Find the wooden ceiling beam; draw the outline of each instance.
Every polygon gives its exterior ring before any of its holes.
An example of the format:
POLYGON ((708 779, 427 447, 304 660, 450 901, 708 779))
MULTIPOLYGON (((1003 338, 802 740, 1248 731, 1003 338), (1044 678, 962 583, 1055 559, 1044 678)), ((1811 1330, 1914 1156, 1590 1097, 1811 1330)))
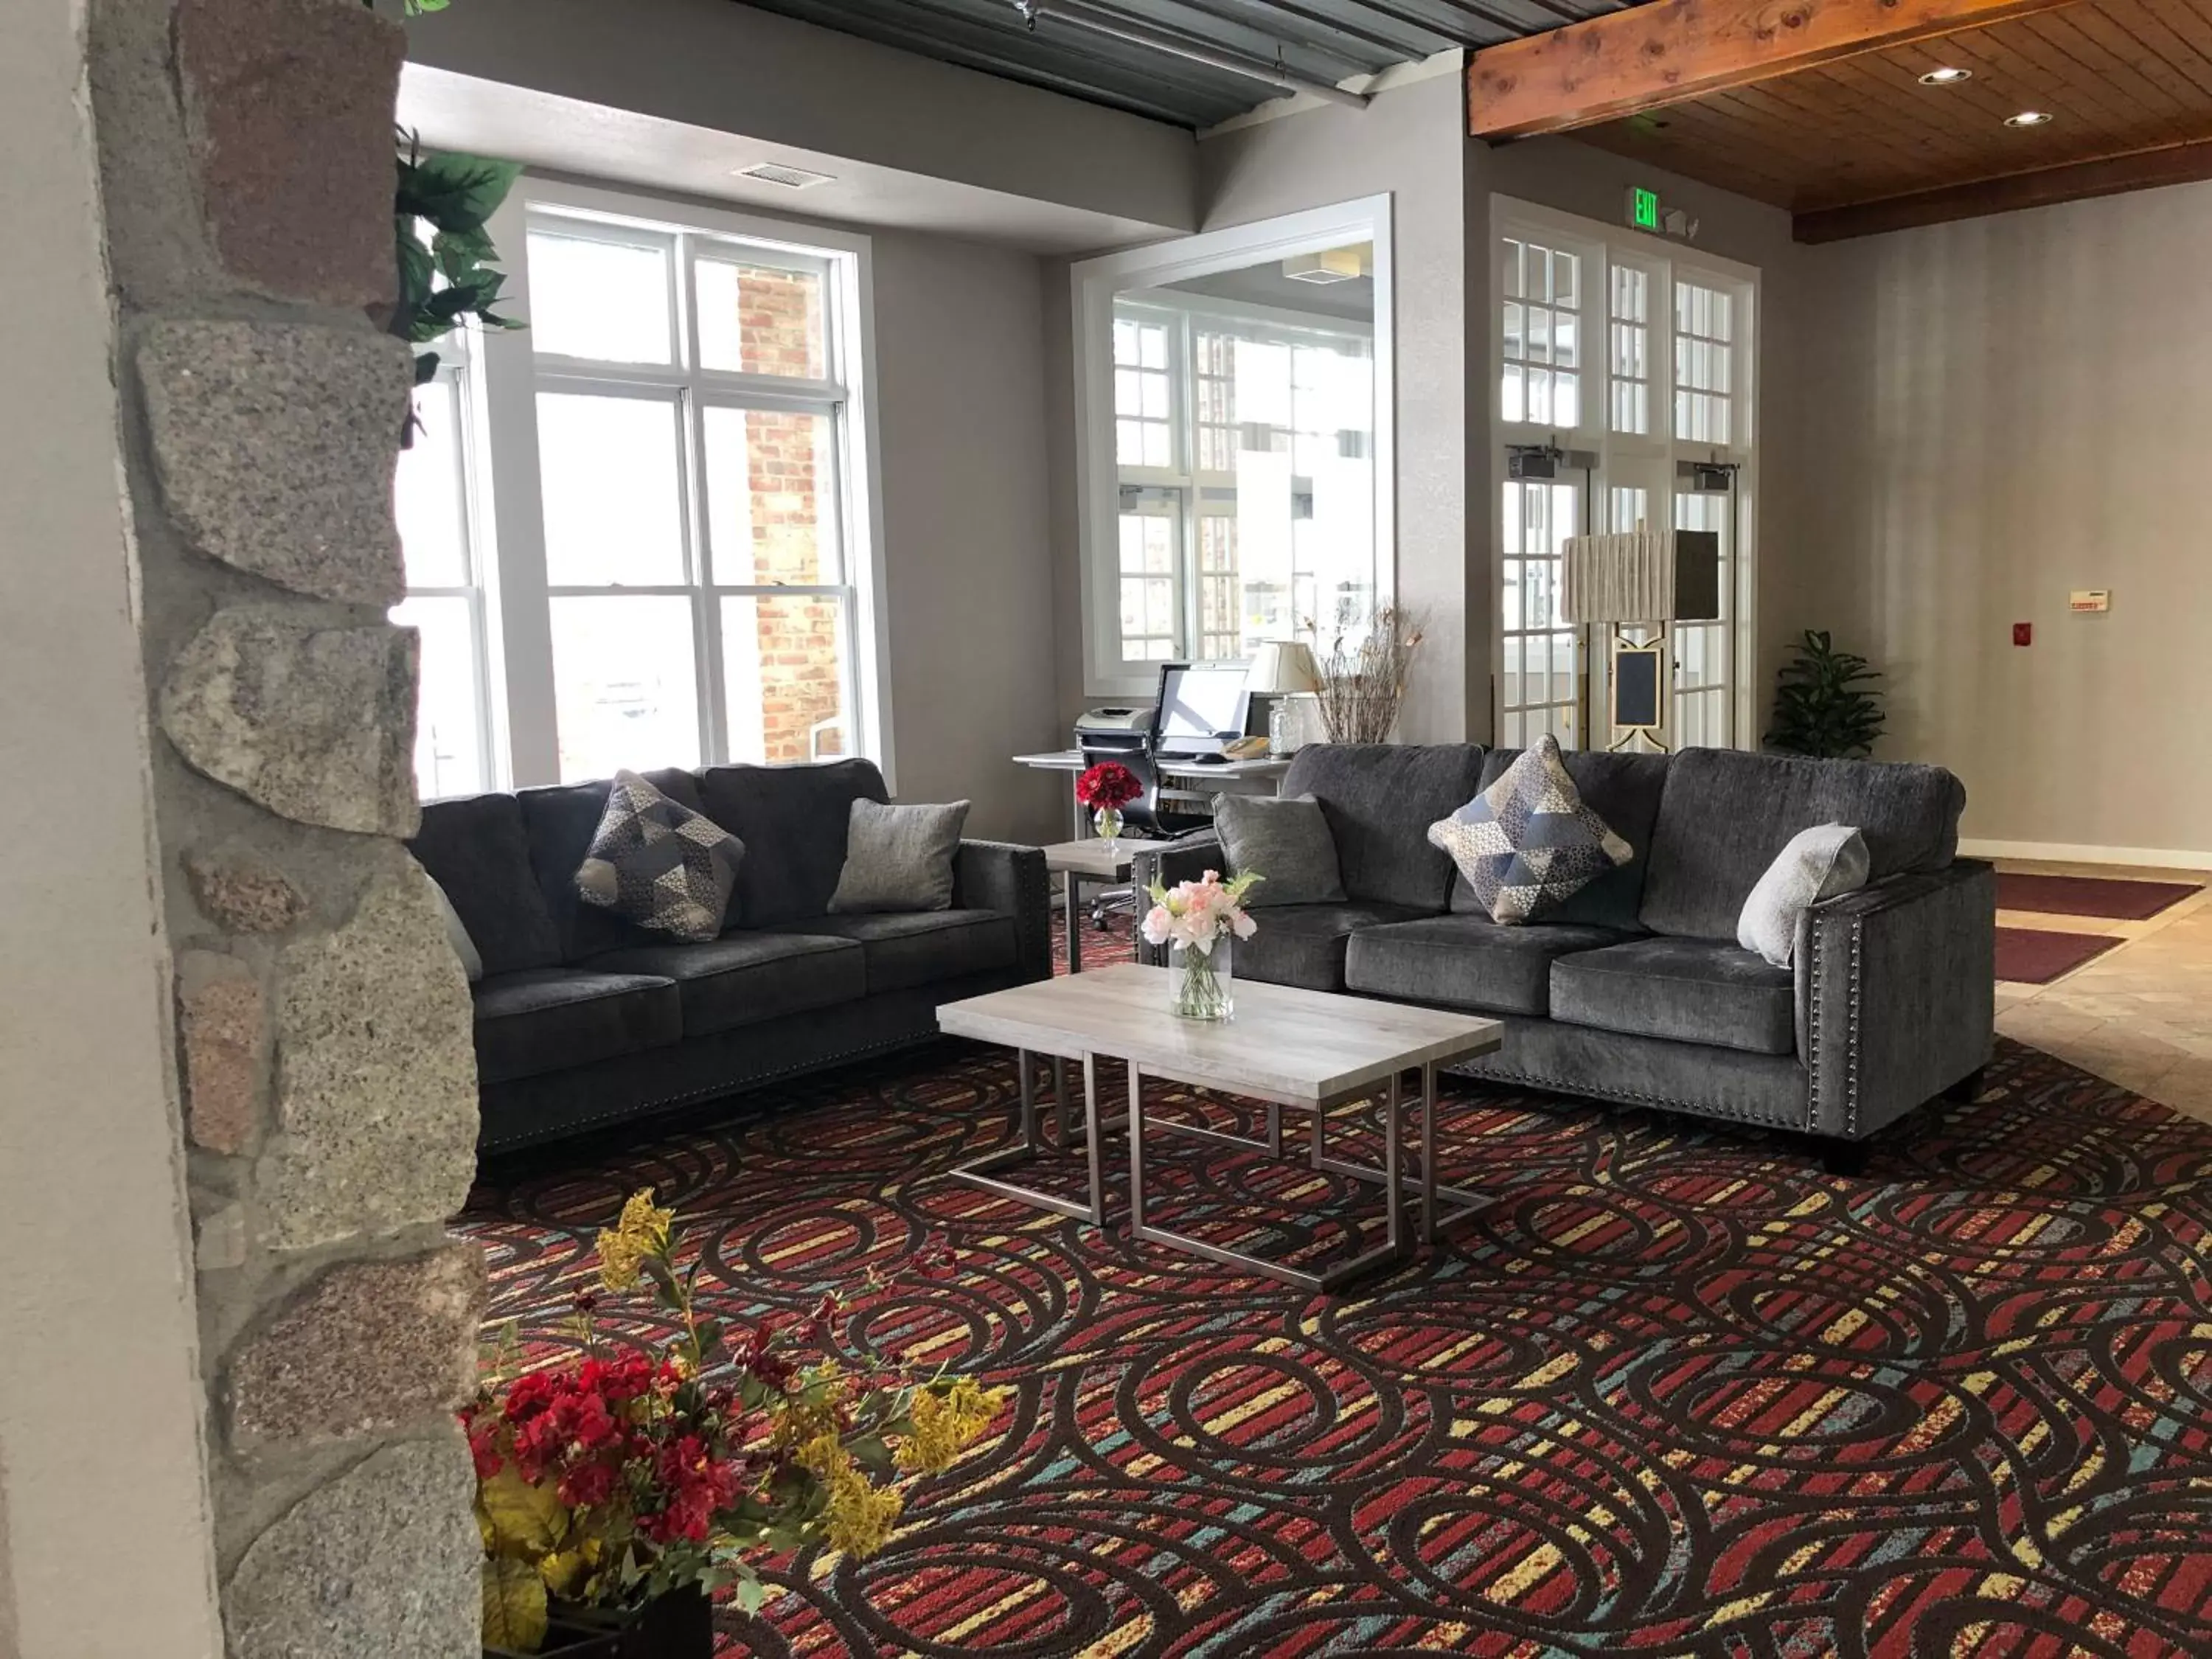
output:
POLYGON ((1797 214, 1793 220, 1794 240, 1806 243, 1823 243, 2148 188, 2212 179, 2212 139, 2205 139, 1797 214))
POLYGON ((1480 49, 1471 57, 1468 74, 1470 131, 1492 140, 1569 131, 1844 58, 2050 10, 2075 0, 1654 0, 1550 32, 1480 49))

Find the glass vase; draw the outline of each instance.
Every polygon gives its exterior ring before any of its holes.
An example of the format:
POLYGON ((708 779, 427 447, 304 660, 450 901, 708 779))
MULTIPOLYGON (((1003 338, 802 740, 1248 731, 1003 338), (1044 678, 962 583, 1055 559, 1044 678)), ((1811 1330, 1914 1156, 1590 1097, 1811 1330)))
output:
POLYGON ((1104 842, 1109 854, 1118 856, 1118 842, 1123 829, 1123 818, 1120 809, 1103 807, 1095 810, 1093 823, 1097 836, 1104 842))
POLYGON ((1225 1021, 1232 1017, 1234 1006, 1232 936, 1224 932, 1205 951, 1178 944, 1170 948, 1169 983, 1171 1012, 1182 1018, 1202 1021, 1225 1021))

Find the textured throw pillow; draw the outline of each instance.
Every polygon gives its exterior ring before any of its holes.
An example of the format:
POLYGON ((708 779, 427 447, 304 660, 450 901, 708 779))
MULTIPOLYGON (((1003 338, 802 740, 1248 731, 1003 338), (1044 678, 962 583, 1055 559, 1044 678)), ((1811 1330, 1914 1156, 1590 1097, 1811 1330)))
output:
POLYGON ((441 884, 425 870, 423 878, 428 884, 451 945, 464 968, 467 981, 472 985, 484 978, 485 969, 482 957, 441 884))
POLYGON ((831 914, 933 911, 950 908, 954 883, 954 861, 970 803, 965 799, 945 805, 886 805, 863 798, 851 802, 846 860, 829 908, 831 914))
POLYGON ((1334 836, 1320 805, 1312 794, 1282 799, 1224 793, 1213 798, 1214 824, 1231 872, 1255 872, 1262 878, 1243 901, 1249 906, 1337 902, 1346 900, 1334 836))
POLYGON ((1613 868, 1627 865, 1634 856, 1631 845, 1583 803, 1566 769, 1556 741, 1547 733, 1484 791, 1449 817, 1429 826, 1428 840, 1449 854, 1494 922, 1509 925, 1527 924, 1613 868))
POLYGON ((692 943, 711 941, 720 933, 744 852, 744 843, 709 819, 666 796, 635 772, 618 771, 610 789, 607 805, 574 881, 579 897, 640 926, 692 943))
POLYGON ((1867 884, 1870 856, 1859 830, 1832 823, 1802 831, 1790 842, 1755 884, 1741 913, 1737 930, 1738 943, 1778 968, 1792 967, 1798 922, 1812 904, 1855 890, 1867 884))

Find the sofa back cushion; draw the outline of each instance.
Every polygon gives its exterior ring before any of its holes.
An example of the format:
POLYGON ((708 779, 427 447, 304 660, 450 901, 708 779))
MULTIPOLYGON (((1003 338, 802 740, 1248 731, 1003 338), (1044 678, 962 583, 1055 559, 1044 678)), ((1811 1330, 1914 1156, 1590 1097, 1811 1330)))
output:
MULTIPOLYGON (((531 869, 559 937, 562 962, 574 963, 607 951, 667 941, 667 936, 644 929, 610 911, 582 902, 574 880, 605 813, 612 781, 600 781, 524 789, 516 797, 528 838, 531 869)), ((690 773, 670 768, 641 774, 667 798, 696 811, 702 807, 697 786, 690 773)))
MULTIPOLYGON (((1537 922, 1594 926, 1637 932, 1653 836, 1671 754, 1566 750, 1561 758, 1584 804, 1631 846, 1632 860, 1595 878, 1557 908, 1546 909, 1534 918, 1537 922)), ((1486 755, 1479 788, 1488 789, 1519 757, 1521 750, 1499 748, 1486 755)), ((1455 876, 1449 907, 1455 913, 1488 913, 1463 876, 1455 876)))
POLYGON ((1350 902, 1405 905, 1434 912, 1444 910, 1455 871, 1448 855, 1427 842, 1428 825, 1457 809, 1477 792, 1485 753, 1479 745, 1451 744, 1432 745, 1312 744, 1297 752, 1280 785, 1283 796, 1311 795, 1320 802, 1334 839, 1344 893, 1350 902))
POLYGON ((1675 757, 1666 775, 1640 917, 1646 928, 1661 934, 1733 941, 1745 901, 1761 876, 1794 836, 1817 824, 1838 823, 1860 830, 1869 854, 1869 880, 1903 872, 1941 870, 1953 862, 1966 793, 1960 779, 1942 767, 1850 760, 1826 760, 1693 748, 1675 757))
POLYGON ((560 935, 532 873, 530 850, 520 806, 514 795, 497 793, 436 801, 423 806, 420 830, 409 845, 416 858, 442 888, 482 958, 487 975, 556 966, 562 960, 560 935))
POLYGON ((746 848, 729 925, 762 928, 826 915, 844 864, 852 802, 862 799, 884 804, 889 799, 881 775, 871 761, 851 759, 830 763, 780 766, 733 765, 706 769, 698 775, 698 796, 707 816, 739 838, 746 848))

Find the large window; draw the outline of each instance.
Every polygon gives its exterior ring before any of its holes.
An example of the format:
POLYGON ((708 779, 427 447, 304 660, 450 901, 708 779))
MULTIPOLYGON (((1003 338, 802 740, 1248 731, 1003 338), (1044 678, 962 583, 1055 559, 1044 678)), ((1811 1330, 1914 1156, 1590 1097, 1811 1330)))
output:
POLYGON ((1093 695, 1139 696, 1157 684, 1157 664, 1170 659, 1237 661, 1266 641, 1356 635, 1391 593, 1389 202, 1373 198, 1090 260, 1075 268, 1086 691, 1093 695))
POLYGON ((398 618, 424 627, 423 751, 417 766, 425 797, 488 784, 605 777, 615 770, 737 760, 790 762, 880 751, 872 661, 871 584, 857 413, 859 288, 865 241, 816 250, 741 234, 720 215, 688 224, 607 211, 600 193, 532 189, 501 245, 518 277, 527 331, 480 341, 489 465, 430 460, 434 446, 418 446, 401 471, 411 594, 398 618), (459 554, 448 553, 434 474, 466 501, 471 480, 495 504, 496 558, 472 564, 463 512, 459 554), (512 751, 492 756, 485 696, 463 713, 463 670, 430 667, 459 654, 459 644, 440 650, 436 627, 458 638, 466 614, 472 685, 501 694, 512 751), (495 611, 507 669, 495 688, 484 669, 487 610, 495 611))
POLYGON ((1565 538, 1581 532, 1674 527, 1716 532, 1722 606, 1718 619, 1620 628, 1627 644, 1667 641, 1667 719, 1657 740, 1669 746, 1729 746, 1756 735, 1748 686, 1737 665, 1748 659, 1751 493, 1756 472, 1750 333, 1757 273, 1665 242, 1519 204, 1500 204, 1496 230, 1498 431, 1528 465, 1503 483, 1497 696, 1499 742, 1519 746, 1548 732, 1567 747, 1629 742, 1607 721, 1613 629, 1571 625, 1560 617, 1559 575, 1565 538))

